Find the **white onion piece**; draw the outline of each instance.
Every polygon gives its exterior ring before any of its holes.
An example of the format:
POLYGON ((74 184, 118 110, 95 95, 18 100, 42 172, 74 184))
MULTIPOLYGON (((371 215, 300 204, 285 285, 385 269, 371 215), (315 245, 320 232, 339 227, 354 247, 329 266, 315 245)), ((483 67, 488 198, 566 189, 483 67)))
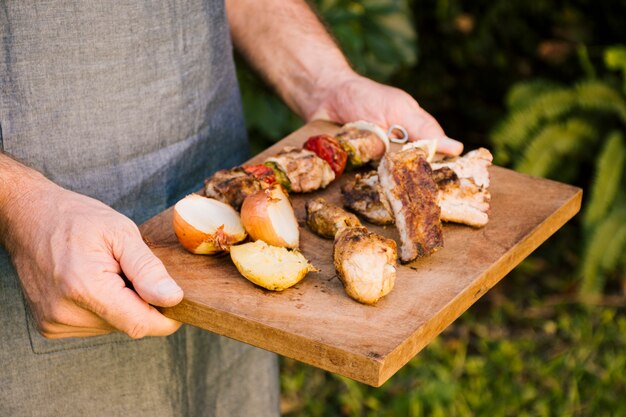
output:
POLYGON ((297 220, 294 211, 287 195, 282 186, 275 184, 268 189, 259 191, 246 197, 242 205, 241 212, 241 219, 245 229, 253 240, 261 240, 270 245, 275 246, 291 248, 297 248, 299 245, 299 229, 297 220))
POLYGON ((246 233, 238 214, 231 206, 211 198, 204 197, 196 194, 192 194, 185 197, 174 206, 173 225, 176 236, 183 247, 194 254, 212 254, 223 251, 228 251, 230 246, 245 239, 246 233))

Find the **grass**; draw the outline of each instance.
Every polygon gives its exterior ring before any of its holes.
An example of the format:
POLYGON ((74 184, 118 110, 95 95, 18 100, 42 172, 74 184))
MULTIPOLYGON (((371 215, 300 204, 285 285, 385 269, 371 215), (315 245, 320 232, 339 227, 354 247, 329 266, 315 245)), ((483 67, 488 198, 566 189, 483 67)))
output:
POLYGON ((618 289, 592 304, 580 302, 576 292, 577 280, 574 271, 577 260, 564 261, 562 256, 553 264, 550 259, 555 249, 566 240, 562 238, 523 263, 380 388, 374 388, 286 359, 281 361, 282 411, 284 416, 386 416, 626 416, 626 299, 618 289))

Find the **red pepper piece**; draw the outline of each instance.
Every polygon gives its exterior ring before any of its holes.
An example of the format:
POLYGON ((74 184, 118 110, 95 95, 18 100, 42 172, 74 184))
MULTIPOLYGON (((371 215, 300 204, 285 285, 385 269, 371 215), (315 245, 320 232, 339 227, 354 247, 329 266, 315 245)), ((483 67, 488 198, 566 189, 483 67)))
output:
POLYGON ((314 152, 317 156, 326 161, 334 172, 336 177, 339 177, 345 169, 348 157, 347 153, 335 138, 326 134, 319 135, 310 137, 303 145, 304 149, 314 152))
POLYGON ((272 168, 262 164, 258 164, 256 165, 243 165, 242 168, 247 174, 252 176, 259 181, 266 183, 268 185, 273 185, 276 181, 274 172, 272 168))

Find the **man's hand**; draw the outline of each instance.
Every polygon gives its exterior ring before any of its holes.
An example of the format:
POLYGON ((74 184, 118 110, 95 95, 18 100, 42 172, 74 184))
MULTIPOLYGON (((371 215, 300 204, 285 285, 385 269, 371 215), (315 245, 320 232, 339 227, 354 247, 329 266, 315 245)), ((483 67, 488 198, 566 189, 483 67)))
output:
POLYGON ((318 118, 340 123, 364 120, 375 123, 386 129, 395 124, 403 126, 407 131, 411 140, 422 139, 439 139, 438 152, 456 155, 462 152, 463 146, 460 142, 447 138, 442 128, 433 117, 419 106, 415 99, 401 90, 380 84, 356 74, 351 68, 343 55, 305 0, 226 0, 227 12, 235 45, 291 108, 308 121, 318 118))
POLYGON ((19 192, 7 192, 8 182, 0 181, 0 216, 2 240, 10 254, 41 333, 50 338, 90 336, 120 331, 134 338, 152 335, 168 335, 180 328, 180 323, 165 317, 149 304, 160 306, 173 306, 182 300, 183 292, 167 273, 163 265, 146 246, 135 224, 129 219, 96 200, 66 190, 0 154, 0 168, 10 168, 1 173, 8 175, 22 173, 17 181, 22 185, 19 192), (133 284, 134 291, 126 286, 123 275, 133 284))
POLYGON ((399 89, 381 84, 353 73, 344 79, 339 80, 319 90, 317 102, 313 101, 313 107, 306 109, 306 120, 320 119, 333 121, 342 124, 358 120, 366 120, 374 123, 386 130, 394 124, 402 126, 407 130, 410 140, 425 139, 438 139, 438 152, 453 155, 459 155, 463 149, 463 144, 446 136, 442 128, 433 116, 420 107, 416 100, 405 92, 399 89))

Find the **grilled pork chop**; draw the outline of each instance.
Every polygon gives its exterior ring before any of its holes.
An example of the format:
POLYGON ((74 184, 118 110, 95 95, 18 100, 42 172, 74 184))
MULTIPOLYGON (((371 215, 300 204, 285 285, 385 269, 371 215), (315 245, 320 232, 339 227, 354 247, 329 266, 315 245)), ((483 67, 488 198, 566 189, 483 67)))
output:
POLYGON ((399 152, 385 154, 378 168, 379 179, 385 194, 391 205, 401 241, 400 258, 402 262, 410 262, 416 258, 430 254, 443 246, 443 236, 440 218, 440 209, 437 203, 438 188, 432 177, 432 171, 430 165, 425 159, 426 155, 422 149, 412 148, 399 152))
POLYGON ((346 293, 352 298, 362 303, 373 304, 391 291, 395 283, 397 250, 395 241, 373 233, 362 227, 349 227, 339 230, 335 239, 333 253, 334 264, 337 274, 344 286, 346 293))
POLYGON ((350 210, 364 217, 367 222, 379 225, 385 225, 392 224, 394 220, 391 207, 388 200, 385 195, 380 184, 377 171, 371 171, 363 173, 357 173, 352 181, 346 182, 341 188, 344 206, 350 210))
POLYGON ((488 188, 490 180, 488 169, 493 159, 491 154, 486 148, 479 148, 461 157, 439 163, 432 163, 434 177, 439 189, 439 204, 441 208, 441 220, 446 221, 466 224, 475 227, 481 227, 487 225, 491 198, 488 188))

